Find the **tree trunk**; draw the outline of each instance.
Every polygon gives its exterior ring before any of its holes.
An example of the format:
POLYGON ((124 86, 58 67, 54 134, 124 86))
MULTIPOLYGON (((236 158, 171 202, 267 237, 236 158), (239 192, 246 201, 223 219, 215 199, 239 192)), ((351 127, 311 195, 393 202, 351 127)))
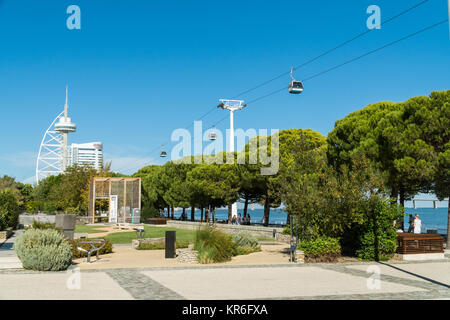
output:
POLYGON ((290 215, 288 212, 287 215, 286 225, 289 225, 290 223, 290 215))
POLYGON ((215 207, 213 206, 211 207, 212 215, 212 220, 214 224, 215 222, 215 207))
POLYGON ((397 204, 398 195, 398 191, 396 187, 393 187, 391 191, 390 197, 391 199, 391 204, 397 204))
POLYGON ((184 221, 185 219, 185 208, 183 207, 182 215, 182 219, 180 220, 184 221))
POLYGON ((168 206, 167 209, 167 218, 170 218, 170 206, 168 206))
POLYGON ((228 206, 228 224, 231 224, 232 218, 232 203, 229 203, 228 206))
POLYGON ((270 204, 268 200, 266 199, 265 203, 264 204, 264 221, 263 225, 266 226, 268 226, 270 211, 270 204))
POLYGON ((247 215, 248 206, 249 200, 247 196, 245 199, 245 200, 243 212, 243 216, 246 217, 247 215))
POLYGON ((449 196, 448 205, 448 215, 447 232, 447 240, 446 249, 449 250, 450 250, 450 198, 449 196))
POLYGON ((195 208, 193 205, 191 208, 191 221, 194 221, 195 219, 195 208))
POLYGON ((204 207, 202 205, 201 210, 201 216, 200 221, 203 222, 204 207))
POLYGON ((172 205, 171 210, 171 217, 173 221, 174 218, 174 208, 172 205))
POLYGON ((205 209, 205 222, 208 222, 209 220, 209 204, 205 209))
MULTIPOLYGON (((400 192, 399 190, 400 196, 400 204, 404 209, 405 199, 405 194, 404 187, 402 186, 400 186, 400 192)), ((398 224, 400 229, 404 231, 404 215, 402 215, 398 224)))
POLYGON ((379 262, 379 243, 378 234, 377 219, 375 211, 375 209, 372 209, 373 230, 374 236, 374 247, 375 261, 379 262))

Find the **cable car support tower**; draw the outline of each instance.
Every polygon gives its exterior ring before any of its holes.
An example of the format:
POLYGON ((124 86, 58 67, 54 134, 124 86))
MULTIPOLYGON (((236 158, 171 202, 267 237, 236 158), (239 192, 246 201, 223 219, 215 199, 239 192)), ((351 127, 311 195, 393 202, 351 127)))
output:
MULTIPOLYGON (((220 99, 219 101, 221 102, 218 106, 218 108, 225 109, 230 111, 230 120, 229 143, 229 148, 228 152, 234 153, 235 152, 234 143, 234 111, 240 110, 247 106, 246 105, 243 100, 220 99)), ((237 206, 236 202, 232 204, 232 217, 236 217, 237 219, 237 206)))

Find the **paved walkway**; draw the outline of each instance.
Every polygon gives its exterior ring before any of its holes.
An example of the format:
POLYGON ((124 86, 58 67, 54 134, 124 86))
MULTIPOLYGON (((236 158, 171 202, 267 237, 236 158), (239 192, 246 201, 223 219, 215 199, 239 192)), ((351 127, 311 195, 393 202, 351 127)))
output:
POLYGON ((0 270, 5 269, 11 269, 22 268, 22 265, 14 250, 13 251, 13 246, 14 240, 24 231, 22 230, 18 230, 0 246, 0 270))
POLYGON ((0 270, 0 299, 153 299, 291 299, 429 299, 450 299, 450 259, 431 262, 365 263, 360 262, 333 264, 232 266, 227 265, 203 267, 166 267, 90 270, 81 270, 77 268, 62 272, 36 272, 21 270, 0 270))

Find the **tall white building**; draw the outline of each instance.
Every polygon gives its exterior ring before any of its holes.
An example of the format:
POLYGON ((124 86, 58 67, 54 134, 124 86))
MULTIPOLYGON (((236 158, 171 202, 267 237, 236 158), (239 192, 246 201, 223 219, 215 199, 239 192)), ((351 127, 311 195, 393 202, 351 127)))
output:
POLYGON ((71 166, 75 164, 82 165, 87 164, 98 170, 103 168, 103 159, 102 142, 90 142, 92 143, 75 144, 75 143, 71 144, 69 154, 69 165, 71 166))

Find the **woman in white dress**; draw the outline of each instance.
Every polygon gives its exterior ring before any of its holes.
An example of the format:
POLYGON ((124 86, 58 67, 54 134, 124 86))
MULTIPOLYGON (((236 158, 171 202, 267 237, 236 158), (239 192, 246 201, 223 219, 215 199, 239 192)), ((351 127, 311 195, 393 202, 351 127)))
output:
POLYGON ((417 214, 415 214, 414 225, 414 233, 416 234, 420 234, 421 232, 422 223, 420 219, 419 220, 419 215, 417 214))

